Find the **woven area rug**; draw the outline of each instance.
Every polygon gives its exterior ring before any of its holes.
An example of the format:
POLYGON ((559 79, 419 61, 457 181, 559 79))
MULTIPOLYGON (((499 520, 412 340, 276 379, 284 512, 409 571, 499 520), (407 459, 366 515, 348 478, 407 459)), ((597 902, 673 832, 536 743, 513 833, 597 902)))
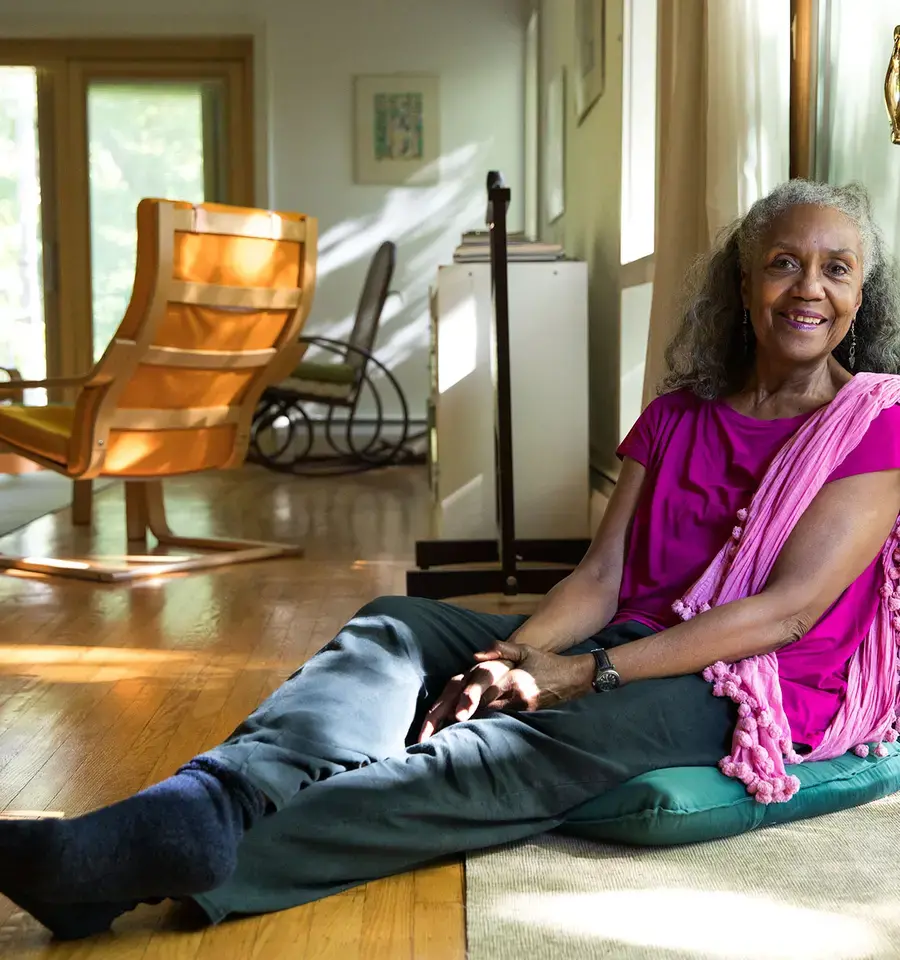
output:
MULTIPOLYGON (((48 470, 18 475, 0 475, 0 536, 4 536, 48 514, 71 506, 74 482, 61 475, 48 470)), ((114 482, 110 479, 94 480, 93 488, 95 493, 114 482)))
POLYGON ((641 848, 601 845, 554 834, 466 858, 469 960, 557 960, 599 958, 622 960, 733 960, 850 960, 900 958, 900 794, 851 811, 757 831, 737 838, 679 848, 641 848))

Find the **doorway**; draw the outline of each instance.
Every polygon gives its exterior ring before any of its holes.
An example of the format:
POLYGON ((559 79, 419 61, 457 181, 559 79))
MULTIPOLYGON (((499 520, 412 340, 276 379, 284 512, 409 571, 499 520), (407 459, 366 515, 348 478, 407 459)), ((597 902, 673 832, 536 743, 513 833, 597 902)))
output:
MULTIPOLYGON (((253 205, 252 40, 238 38, 229 40, 151 41, 100 40, 52 41, 9 40, 0 42, 0 366, 14 366, 28 379, 84 375, 104 351, 127 306, 134 274, 136 237, 135 210, 144 196, 253 205)), ((28 396, 29 403, 46 402, 46 397, 28 396)))

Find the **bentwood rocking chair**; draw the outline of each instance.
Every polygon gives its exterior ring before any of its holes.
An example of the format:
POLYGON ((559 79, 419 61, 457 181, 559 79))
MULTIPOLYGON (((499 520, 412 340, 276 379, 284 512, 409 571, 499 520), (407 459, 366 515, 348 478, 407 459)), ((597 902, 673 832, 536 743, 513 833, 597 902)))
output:
POLYGON ((374 355, 374 345, 396 265, 396 245, 389 240, 380 245, 369 264, 352 330, 347 341, 318 336, 300 338, 302 342, 327 354, 321 361, 303 360, 288 378, 266 389, 254 419, 249 458, 272 469, 297 475, 332 476, 392 465, 408 458, 407 444, 410 432, 409 407, 401 385, 391 370, 374 355), (400 411, 399 436, 392 440, 384 439, 385 403, 375 379, 382 379, 391 387, 400 411), (362 446, 354 435, 364 387, 374 404, 374 430, 362 446), (324 427, 324 437, 332 452, 316 454, 317 427, 324 427), (328 411, 322 419, 313 419, 305 409, 307 404, 323 407, 328 411), (343 446, 335 439, 335 430, 343 428, 343 446), (345 410, 345 418, 334 417, 338 410, 345 410))
POLYGON ((0 567, 103 581, 118 581, 302 553, 296 545, 177 536, 168 528, 161 485, 165 477, 241 466, 246 456, 254 412, 265 389, 295 370, 306 348, 297 342, 314 294, 317 243, 316 220, 303 215, 206 204, 143 199, 137 210, 137 263, 132 298, 119 329, 91 373, 82 378, 0 383, 0 399, 31 388, 79 388, 74 403, 35 407, 0 405, 0 446, 75 480, 75 515, 89 513, 91 478, 114 477, 125 480, 128 543, 145 543, 148 529, 163 546, 212 552, 187 558, 141 557, 139 563, 112 565, 89 561, 22 558, 0 554, 0 567))

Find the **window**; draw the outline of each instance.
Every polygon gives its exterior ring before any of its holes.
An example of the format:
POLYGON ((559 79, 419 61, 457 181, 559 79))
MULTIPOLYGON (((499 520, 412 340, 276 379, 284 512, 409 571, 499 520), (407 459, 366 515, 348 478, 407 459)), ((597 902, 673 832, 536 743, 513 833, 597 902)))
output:
POLYGON ((135 212, 138 201, 146 196, 252 204, 250 87, 252 48, 251 40, 193 41, 0 41, 0 365, 18 367, 26 377, 83 375, 99 357, 118 326, 130 296, 135 264, 135 212))
POLYGON ((42 217, 38 112, 38 73, 34 67, 0 66, 0 366, 19 369, 25 379, 42 379, 46 376, 45 319, 42 241, 42 217))
POLYGON ((657 0, 625 0, 623 43, 622 159, 620 260, 619 367, 618 440, 622 439, 640 414, 641 410, 653 287, 653 257, 655 249, 657 138, 657 0))
POLYGON ((900 8, 892 3, 859 3, 852 0, 831 0, 819 7, 819 60, 814 169, 818 178, 839 184, 855 180, 862 183, 870 193, 874 214, 895 256, 900 256, 900 149, 891 142, 890 127, 884 105, 884 78, 892 52, 894 27, 900 20, 900 8))
POLYGON ((623 64, 622 171, 621 229, 621 264, 627 264, 653 254, 655 239, 656 148, 657 100, 657 0, 626 0, 624 8, 623 64))

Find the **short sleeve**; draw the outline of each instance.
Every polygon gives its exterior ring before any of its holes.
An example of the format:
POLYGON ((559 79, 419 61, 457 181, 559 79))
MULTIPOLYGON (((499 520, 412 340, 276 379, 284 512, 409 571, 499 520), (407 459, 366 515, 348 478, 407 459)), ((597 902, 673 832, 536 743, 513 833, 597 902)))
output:
POLYGON ((830 482, 850 476, 893 469, 900 469, 900 406, 892 406, 887 408, 874 418, 860 442, 832 472, 826 482, 830 482))
POLYGON ((662 398, 658 398, 648 405, 620 445, 616 452, 619 459, 627 457, 636 461, 645 467, 649 467, 651 462, 656 439, 658 435, 661 402, 662 398))

